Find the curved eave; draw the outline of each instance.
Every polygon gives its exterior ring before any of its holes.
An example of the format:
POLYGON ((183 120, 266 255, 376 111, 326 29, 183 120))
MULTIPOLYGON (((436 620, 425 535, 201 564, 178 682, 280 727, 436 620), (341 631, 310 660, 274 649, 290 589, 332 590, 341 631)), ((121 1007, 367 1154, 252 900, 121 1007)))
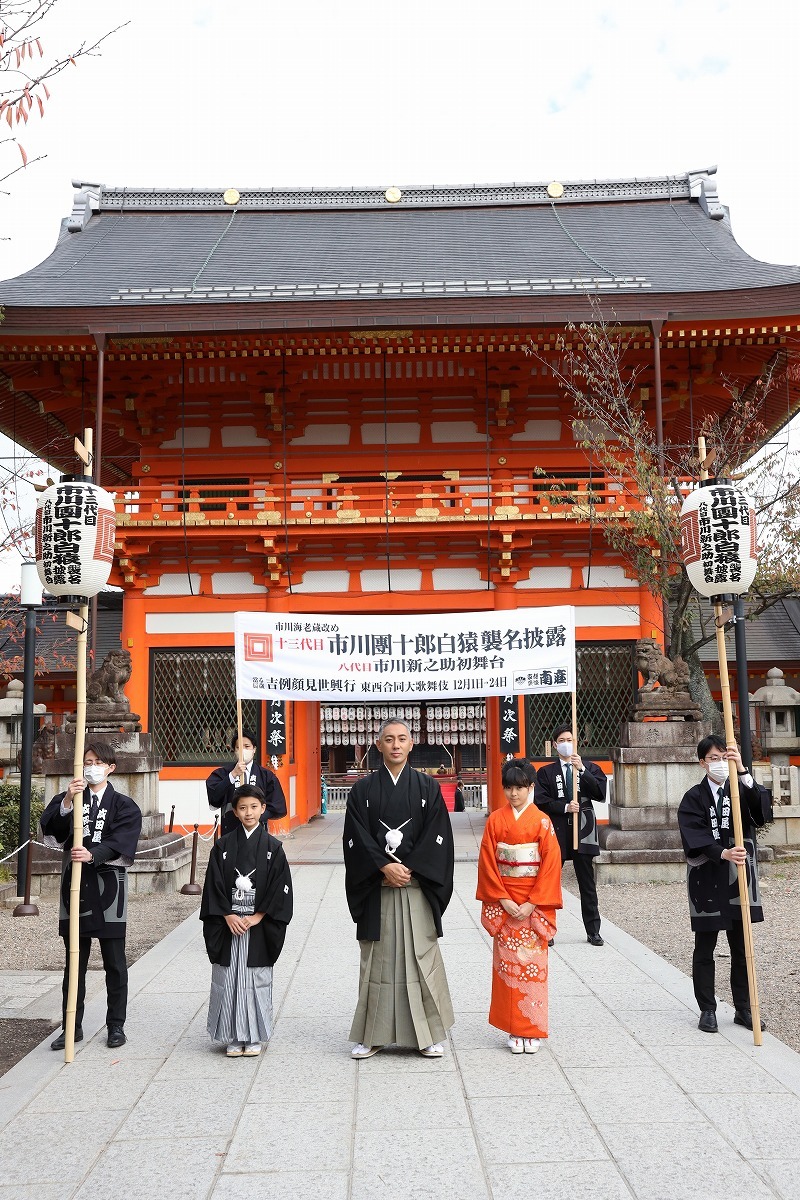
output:
POLYGON ((173 303, 71 307, 6 307, 0 337, 31 336, 157 333, 321 329, 403 325, 426 326, 516 324, 553 325, 591 319, 599 300, 606 316, 628 323, 659 321, 707 321, 727 319, 764 320, 794 318, 800 315, 800 284, 724 291, 633 294, 617 293, 607 296, 582 296, 512 297, 483 295, 364 300, 350 299, 323 300, 173 303))

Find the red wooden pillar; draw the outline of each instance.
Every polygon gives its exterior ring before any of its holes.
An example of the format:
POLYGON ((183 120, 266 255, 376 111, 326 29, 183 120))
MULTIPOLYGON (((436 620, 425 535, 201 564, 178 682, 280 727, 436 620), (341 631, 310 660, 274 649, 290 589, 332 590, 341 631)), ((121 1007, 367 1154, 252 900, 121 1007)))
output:
POLYGON ((321 788, 320 705, 316 702, 297 702, 292 704, 294 725, 294 768, 296 783, 296 815, 291 824, 305 824, 312 817, 319 813, 321 806, 321 788))

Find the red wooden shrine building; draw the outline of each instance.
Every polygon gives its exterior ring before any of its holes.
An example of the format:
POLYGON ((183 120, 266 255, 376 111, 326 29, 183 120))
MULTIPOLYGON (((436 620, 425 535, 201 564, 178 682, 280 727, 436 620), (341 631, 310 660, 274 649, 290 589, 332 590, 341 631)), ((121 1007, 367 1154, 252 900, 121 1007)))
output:
MULTIPOLYGON (((726 379, 754 380, 771 361, 786 384, 769 395, 766 423, 776 430, 794 414, 800 401, 786 365, 800 332, 800 269, 757 263, 737 245, 710 172, 655 179, 493 187, 235 191, 146 190, 77 185, 74 207, 49 258, 25 276, 0 284, 1 429, 65 471, 73 470, 72 438, 88 424, 95 426, 100 482, 117 495, 119 528, 113 582, 124 588, 121 641, 134 658, 127 694, 164 756, 162 801, 184 821, 203 818, 202 779, 221 760, 233 725, 232 614, 241 608, 306 613, 451 611, 570 603, 577 609, 580 744, 595 757, 606 757, 636 685, 631 646, 639 636, 662 636, 659 608, 601 538, 602 521, 624 519, 625 499, 574 439, 572 413, 552 374, 566 322, 591 316, 590 297, 599 297, 603 313, 631 329, 641 406, 663 440, 688 444, 699 413, 731 404, 726 379), (555 480, 569 493, 568 504, 547 503, 555 480)), ((296 824, 318 811, 321 767, 342 770, 361 758, 375 711, 289 703, 278 766, 296 824)), ((492 799, 503 757, 498 699, 413 708, 419 730, 417 764, 486 770, 492 799)), ((523 750, 538 758, 570 698, 558 695, 517 702, 523 750)), ((268 739, 268 717, 254 702, 245 716, 268 739)))

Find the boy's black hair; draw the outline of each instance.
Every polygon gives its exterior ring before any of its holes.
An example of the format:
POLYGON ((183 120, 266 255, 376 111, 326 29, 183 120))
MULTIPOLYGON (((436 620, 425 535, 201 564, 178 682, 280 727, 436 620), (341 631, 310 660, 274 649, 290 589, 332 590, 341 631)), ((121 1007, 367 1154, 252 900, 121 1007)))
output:
POLYGON ((553 742, 557 741, 560 735, 565 732, 569 732, 574 738, 574 734, 571 722, 565 722, 558 726, 553 733, 552 738, 553 742))
POLYGON ((91 741, 86 744, 84 750, 84 757, 87 752, 93 752, 99 760, 109 766, 116 765, 116 756, 113 747, 108 743, 101 741, 91 741))
MULTIPOLYGON (((246 738, 252 743, 254 750, 258 748, 258 739, 256 733, 248 729, 242 729, 242 735, 243 739, 246 738)), ((234 732, 232 737, 230 746, 232 750, 236 751, 238 739, 238 732, 234 732)))
POLYGON ((507 760, 503 765, 501 771, 501 780, 503 788, 529 786, 535 781, 535 770, 530 762, 526 758, 507 760))
POLYGON ((705 759, 711 749, 713 748, 723 752, 727 750, 727 744, 723 738, 716 734, 712 734, 702 739, 698 744, 697 749, 698 760, 701 761, 705 759))
POLYGON ((236 789, 232 805, 234 810, 236 809, 238 802, 241 798, 255 798, 259 800, 261 804, 266 805, 266 800, 263 791, 255 785, 245 784, 236 789))

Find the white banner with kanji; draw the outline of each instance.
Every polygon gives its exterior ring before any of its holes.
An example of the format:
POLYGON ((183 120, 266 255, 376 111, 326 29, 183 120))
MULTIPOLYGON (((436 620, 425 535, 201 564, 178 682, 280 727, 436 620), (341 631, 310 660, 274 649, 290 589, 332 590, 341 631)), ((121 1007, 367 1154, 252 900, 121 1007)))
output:
POLYGON ((277 613, 240 612, 235 614, 236 689, 238 698, 338 701, 418 700, 571 691, 575 689, 575 632, 574 607, 562 606, 467 613, 330 616, 277 613))

